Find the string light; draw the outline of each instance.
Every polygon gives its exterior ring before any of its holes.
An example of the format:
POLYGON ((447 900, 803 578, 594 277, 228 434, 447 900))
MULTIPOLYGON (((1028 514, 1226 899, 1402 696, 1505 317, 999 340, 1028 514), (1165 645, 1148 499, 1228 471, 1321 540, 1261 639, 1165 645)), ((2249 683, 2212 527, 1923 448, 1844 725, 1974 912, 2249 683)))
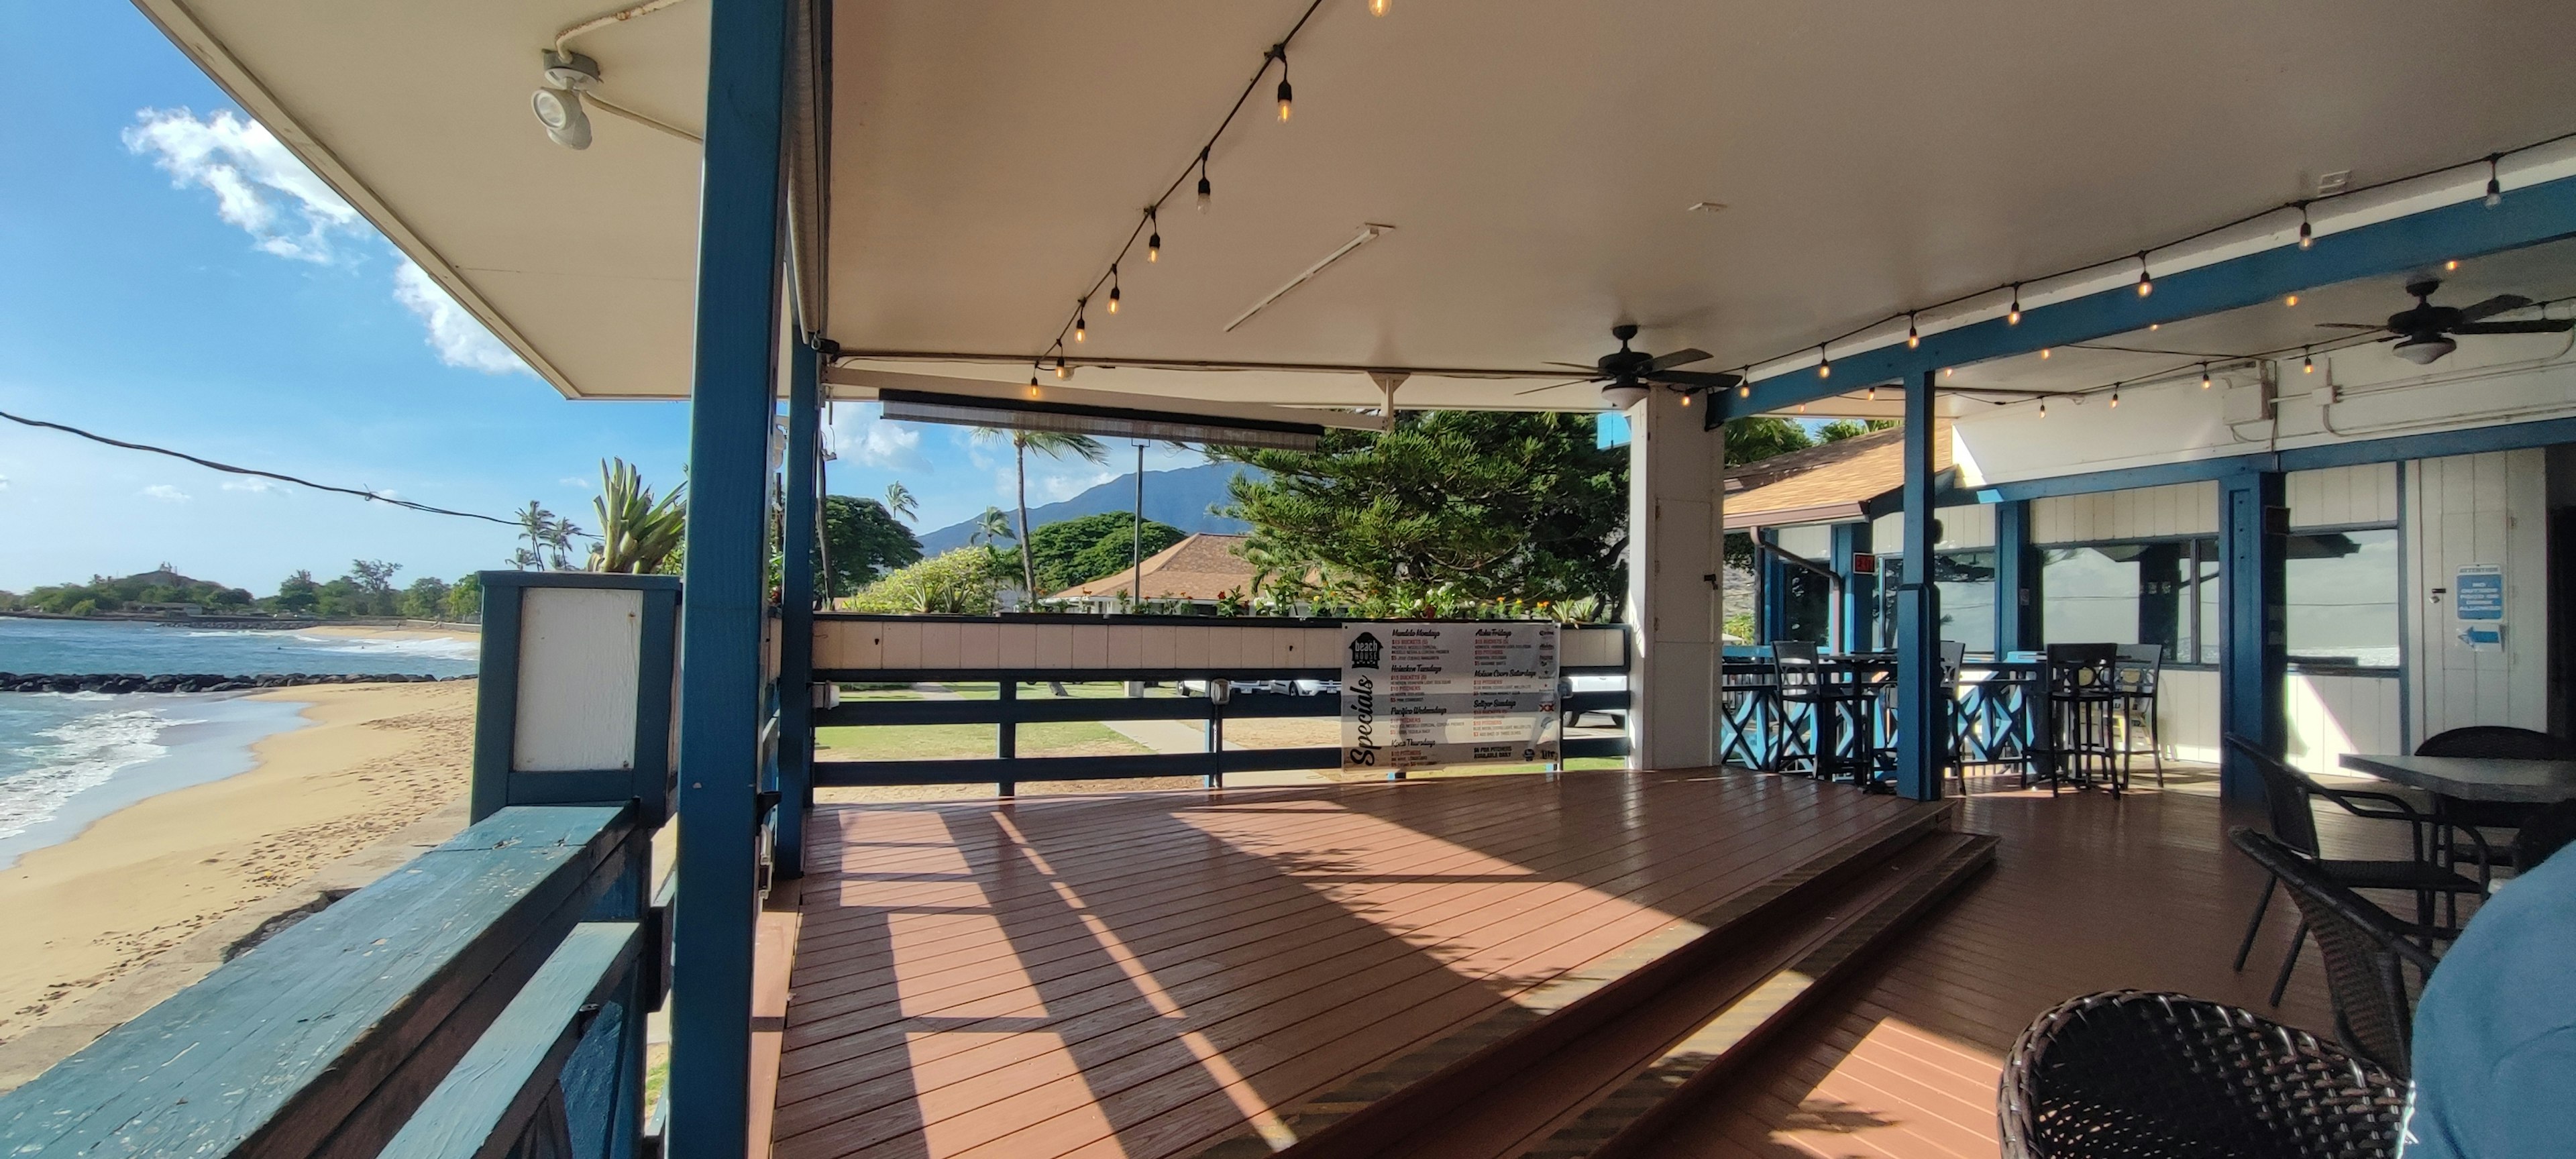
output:
POLYGON ((2120 398, 2119 384, 2115 383, 2110 395, 2108 405, 2111 409, 2116 409, 2119 404, 2120 398))
POLYGON ((1373 16, 1381 17, 1386 14, 1389 4, 1389 0, 1369 0, 1369 10, 1373 16))
POLYGON ((1942 368, 1941 374, 1945 379, 1951 377, 1955 372, 1955 368, 1949 367, 1942 368))
POLYGON ((2136 288, 2137 294, 2141 297, 2149 296, 2153 290, 2153 284, 2148 270, 2147 255, 2143 250, 2138 256, 2141 268, 2136 288))
POLYGON ((2006 316, 2007 324, 2017 326, 2021 318, 2021 309, 2018 296, 2019 283, 2014 283, 2011 288, 2012 292, 2011 302, 2006 316))
POLYGON ((1820 361, 1817 374, 1820 379, 1830 378, 1831 372, 1830 358, 1824 346, 1820 344, 1819 349, 1820 361))
POLYGON ((2053 352, 2053 348, 2049 348, 2043 347, 2039 353, 2043 360, 2051 359, 2053 352))
POLYGON ((2315 368, 2312 355, 2307 348, 2303 346, 2303 363, 2302 370, 2303 374, 2312 374, 2315 368))
POLYGON ((2299 304, 2299 295, 2293 293, 2286 296, 2285 306, 2294 308, 2299 304))
POLYGON ((1086 340, 1087 323, 1085 310, 1087 306, 1087 298, 1078 302, 1077 313, 1073 333, 1075 341, 1079 343, 1086 340))
POLYGON ((1285 123, 1291 120, 1293 96, 1293 92, 1288 76, 1288 62, 1284 44, 1274 47, 1273 53, 1280 62, 1282 75, 1276 90, 1279 122, 1285 123))
POLYGON ((2446 262, 2445 267, 2446 272, 2455 272, 2458 268, 2459 264, 2457 260, 2451 260, 2446 262))
POLYGON ((1118 277, 1118 265, 1113 263, 1111 270, 1111 287, 1107 302, 1107 311, 1112 315, 1116 315, 1120 310, 1121 292, 1118 277))
POLYGON ((1749 398, 1751 392, 1750 365, 1746 365, 1738 373, 1739 385, 1738 392, 1739 398, 1749 398))
POLYGON ((1054 371, 1056 377, 1060 380, 1069 380, 1072 375, 1072 370, 1059 350, 1055 360, 1054 371))
POLYGON ((1801 403, 1796 406, 1796 413, 1802 414, 1806 413, 1807 407, 1805 403, 1801 403))
POLYGON ((1865 401, 1875 402, 1876 398, 1876 387, 1873 385, 1865 391, 1865 401))
POLYGON ((1147 249, 1147 258, 1150 264, 1158 262, 1161 239, 1159 234, 1158 207, 1148 207, 1146 211, 1150 233, 1147 249))
POLYGON ((2308 201, 2302 200, 2297 203, 2301 217, 2298 232, 2298 247, 2303 250, 2311 249, 2313 245, 2313 235, 2311 223, 2309 219, 2308 201))
POLYGON ((1200 152, 1199 161, 1200 175, 1196 185, 1195 198, 1196 209, 1201 213, 1205 213, 1209 207, 1212 194, 1212 186, 1207 174, 1210 149, 1204 146, 1200 152))
POLYGON ((2043 419, 2047 417, 2047 403, 2044 397, 2040 402, 2038 408, 2038 416, 2043 419))
POLYGON ((1915 317, 1914 313, 1908 313, 1908 328, 1906 338, 1906 344, 1909 349, 1919 348, 1920 343, 1920 337, 1916 327, 1915 317))
POLYGON ((1686 408, 1691 405, 1692 392, 1684 391, 1679 401, 1680 406, 1686 408))
POLYGON ((2204 391, 2212 388, 2213 382, 2207 363, 2202 363, 2200 386, 2204 391))
POLYGON ((2488 159, 2490 174, 2486 183, 2483 204, 2489 208, 2501 204, 2502 198, 2498 166, 2501 154, 2491 154, 2488 159))

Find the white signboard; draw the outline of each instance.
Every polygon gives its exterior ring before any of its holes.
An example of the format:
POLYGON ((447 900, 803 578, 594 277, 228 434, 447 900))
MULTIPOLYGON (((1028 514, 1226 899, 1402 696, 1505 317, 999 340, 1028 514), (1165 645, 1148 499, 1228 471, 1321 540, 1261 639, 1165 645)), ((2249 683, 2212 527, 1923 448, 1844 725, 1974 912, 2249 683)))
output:
POLYGON ((1558 760, 1560 740, 1558 625, 1551 622, 1468 622, 1460 623, 1370 623, 1345 625, 1341 712, 1344 769, 1399 769, 1479 763, 1520 763, 1558 760))

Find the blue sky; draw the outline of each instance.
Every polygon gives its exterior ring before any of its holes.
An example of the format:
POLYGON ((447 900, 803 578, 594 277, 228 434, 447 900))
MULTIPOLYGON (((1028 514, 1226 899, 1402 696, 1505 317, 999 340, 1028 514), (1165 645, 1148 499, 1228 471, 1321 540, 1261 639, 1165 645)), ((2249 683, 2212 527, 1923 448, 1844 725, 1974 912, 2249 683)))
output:
MULTIPOLYGON (((304 170, 126 3, 45 4, 0 2, 0 106, 12 110, 11 164, 0 167, 0 410, 437 506, 503 515, 533 498, 587 526, 601 458, 623 456, 661 488, 682 479, 688 415, 682 403, 570 403, 525 369, 304 170)), ((185 573, 267 592, 296 568, 336 576, 358 557, 404 563, 403 579, 501 566, 513 545, 510 529, 223 475, 184 463, 0 422, 0 590, 148 569, 167 560, 185 573)), ((921 498, 920 528, 938 527, 1010 500, 1009 453, 954 428, 881 423, 868 405, 843 404, 835 420, 834 491, 874 496, 899 477, 921 498)), ((1031 504, 1061 499, 1116 475, 1134 452, 1118 444, 1108 468, 1076 463, 1032 465, 1031 504)), ((1197 455, 1160 449, 1148 455, 1153 470, 1195 464, 1197 455)))

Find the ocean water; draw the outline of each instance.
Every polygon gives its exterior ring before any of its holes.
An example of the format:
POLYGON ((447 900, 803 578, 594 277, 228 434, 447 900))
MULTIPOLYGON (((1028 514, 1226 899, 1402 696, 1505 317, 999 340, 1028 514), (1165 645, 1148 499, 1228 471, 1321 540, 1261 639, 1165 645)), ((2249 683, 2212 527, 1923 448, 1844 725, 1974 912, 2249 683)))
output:
MULTIPOLYGON (((251 768, 253 742, 304 725, 299 702, 249 699, 243 694, 0 693, 0 870, 13 865, 26 851, 65 840, 108 813, 155 794, 238 774, 251 768)), ((352 640, 278 632, 214 631, 131 623, 42 621, 0 617, 0 671, 31 673, 313 673, 458 675, 476 670, 473 642, 352 640)))

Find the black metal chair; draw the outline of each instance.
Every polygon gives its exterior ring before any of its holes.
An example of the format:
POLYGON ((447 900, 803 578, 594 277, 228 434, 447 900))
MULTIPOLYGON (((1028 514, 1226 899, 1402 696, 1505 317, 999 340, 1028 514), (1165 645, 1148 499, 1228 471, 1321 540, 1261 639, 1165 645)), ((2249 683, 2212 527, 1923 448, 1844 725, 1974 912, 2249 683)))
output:
MULTIPOLYGON (((2412 892, 2417 900, 2417 920, 2407 929, 2428 951, 2432 941, 2457 936, 2456 898, 2463 894, 2484 896, 2488 890, 2491 856, 2480 838, 2480 876, 2474 880, 2428 858, 2427 830, 2432 820, 2396 795, 2331 788, 2289 766, 2241 737, 2229 736, 2225 742, 2249 760, 2263 777, 2271 836, 2303 856, 2324 877, 2347 890, 2373 889, 2412 892), (2407 860, 2323 859, 2312 810, 2319 795, 2356 816, 2409 823, 2414 856, 2407 860), (2432 909, 2436 895, 2450 902, 2450 926, 2435 925, 2432 909)), ((2235 958, 2234 969, 2242 971, 2280 879, 2268 879, 2235 958)), ((2279 1003, 2310 929, 2303 920, 2269 996, 2273 1006, 2279 1003)))
POLYGON ((2231 842, 2288 888, 2323 958, 2341 1045, 2401 1080, 2409 1076, 2412 996, 2402 968, 2416 967, 2419 979, 2428 978, 2437 961, 2430 951, 2410 940, 2410 928, 2318 870, 2314 859, 2252 829, 2240 826, 2230 830, 2231 842))
POLYGON ((2075 997, 2045 1012, 2021 1034, 2006 1057, 1997 1101, 2002 1150, 2007 1159, 2140 1159, 2151 1156, 2279 1159, 2283 1157, 2381 1157, 2395 1154, 2405 1089, 2385 1072, 2329 1044, 2241 1009, 2178 994, 2115 991, 2075 997))
POLYGON ((2096 774, 2115 795, 2125 789, 2125 778, 2114 755, 2111 722, 2118 694, 2113 671, 2117 648, 2110 644, 2050 644, 2045 649, 2050 726, 2047 774, 2052 795, 2069 780, 2086 789, 2095 783, 2096 774))
POLYGON ((2118 645, 2113 668, 2114 703, 2113 712, 2117 730, 2117 750, 2124 782, 2135 756, 2142 751, 2151 757, 2159 789, 2165 785, 2158 720, 2158 699, 2164 646, 2160 644, 2118 645), (2143 731, 2148 743, 2144 751, 2137 748, 2134 739, 2143 731))
POLYGON ((1857 759, 1845 753, 1851 732, 1860 724, 1858 711, 1866 696, 1855 683, 1835 680, 1821 660, 1813 643, 1782 641, 1769 645, 1777 675, 1777 695, 1780 705, 1780 743, 1774 767, 1783 772, 1800 771, 1826 781, 1846 772, 1864 784, 1871 779, 1870 739, 1859 737, 1857 759), (1805 729, 1799 728, 1800 709, 1804 709, 1805 729), (1803 763, 1805 769, 1793 769, 1791 765, 1803 763))

